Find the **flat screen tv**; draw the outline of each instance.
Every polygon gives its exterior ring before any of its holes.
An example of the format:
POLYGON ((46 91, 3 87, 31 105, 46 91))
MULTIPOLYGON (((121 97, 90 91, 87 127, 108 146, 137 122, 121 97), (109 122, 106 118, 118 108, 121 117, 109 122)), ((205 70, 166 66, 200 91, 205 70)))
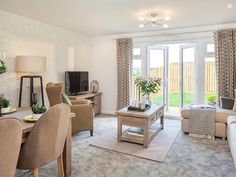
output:
POLYGON ((65 90, 66 94, 74 95, 83 93, 87 91, 89 91, 89 76, 88 72, 82 71, 66 71, 65 74, 65 90))

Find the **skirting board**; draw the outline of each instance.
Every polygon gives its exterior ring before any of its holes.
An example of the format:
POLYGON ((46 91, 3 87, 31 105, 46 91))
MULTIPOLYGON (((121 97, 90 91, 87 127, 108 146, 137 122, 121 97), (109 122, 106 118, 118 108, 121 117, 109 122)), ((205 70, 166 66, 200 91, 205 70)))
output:
POLYGON ((101 113, 102 114, 109 115, 116 116, 116 115, 115 111, 102 110, 101 113))

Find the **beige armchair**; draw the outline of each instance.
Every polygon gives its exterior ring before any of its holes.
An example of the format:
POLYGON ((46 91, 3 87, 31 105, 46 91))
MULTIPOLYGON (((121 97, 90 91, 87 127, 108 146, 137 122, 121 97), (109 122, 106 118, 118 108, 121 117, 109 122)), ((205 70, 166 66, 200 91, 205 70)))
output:
POLYGON ((58 173, 59 177, 64 177, 64 171, 62 157, 63 150, 70 121, 70 108, 65 104, 59 104, 50 108, 47 112, 43 114, 41 118, 36 122, 29 135, 26 142, 22 145, 18 162, 17 167, 19 169, 30 169, 33 173, 33 177, 39 177, 39 168, 44 165, 52 161, 57 160, 58 164, 58 173))
MULTIPOLYGON (((90 100, 71 100, 72 105, 70 106, 71 108, 71 112, 75 113, 77 115, 73 118, 72 119, 72 133, 74 133, 82 131, 90 130, 90 135, 93 136, 93 120, 94 114, 92 105, 90 104, 90 100)), ((46 90, 50 105, 50 106, 54 106, 56 104, 62 103, 62 90, 63 86, 62 83, 48 83, 46 87, 46 90)))
POLYGON ((0 176, 3 177, 14 177, 18 158, 20 150, 22 138, 22 126, 21 121, 15 118, 0 118, 0 176))

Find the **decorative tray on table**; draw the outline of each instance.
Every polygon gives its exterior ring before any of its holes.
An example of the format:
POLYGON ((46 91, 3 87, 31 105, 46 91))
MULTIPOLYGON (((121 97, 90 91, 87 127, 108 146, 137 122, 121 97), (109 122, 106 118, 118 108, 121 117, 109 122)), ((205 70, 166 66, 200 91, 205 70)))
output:
POLYGON ((151 106, 147 104, 145 104, 145 108, 143 109, 135 107, 130 106, 129 105, 128 110, 133 111, 144 112, 151 108, 151 106))
POLYGON ((9 114, 17 111, 18 110, 14 107, 10 107, 8 110, 4 110, 2 107, 1 114, 2 115, 9 114))
POLYGON ((34 114, 26 116, 22 119, 27 122, 32 122, 33 123, 38 121, 42 115, 43 114, 34 114))

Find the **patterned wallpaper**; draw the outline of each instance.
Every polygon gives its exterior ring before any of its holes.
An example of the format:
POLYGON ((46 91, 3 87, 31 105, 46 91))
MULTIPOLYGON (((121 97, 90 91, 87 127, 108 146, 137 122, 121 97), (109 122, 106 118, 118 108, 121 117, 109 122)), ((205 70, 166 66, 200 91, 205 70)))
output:
MULTIPOLYGON (((90 38, 84 35, 76 33, 30 19, 5 12, 0 11, 0 54, 3 53, 7 56, 4 61, 8 69, 7 73, 0 75, 0 93, 4 93, 5 97, 11 100, 11 104, 14 106, 18 105, 19 90, 20 80, 19 81, 20 76, 15 73, 15 55, 25 55, 46 56, 46 72, 42 74, 45 86, 47 82, 64 82, 64 72, 67 70, 89 70, 90 62, 90 38)), ((29 105, 29 82, 25 82, 23 95, 22 106, 26 106, 29 105)), ((39 93, 39 83, 36 82, 35 92, 39 93)), ((46 102, 48 102, 46 98, 46 92, 45 95, 46 102)))

